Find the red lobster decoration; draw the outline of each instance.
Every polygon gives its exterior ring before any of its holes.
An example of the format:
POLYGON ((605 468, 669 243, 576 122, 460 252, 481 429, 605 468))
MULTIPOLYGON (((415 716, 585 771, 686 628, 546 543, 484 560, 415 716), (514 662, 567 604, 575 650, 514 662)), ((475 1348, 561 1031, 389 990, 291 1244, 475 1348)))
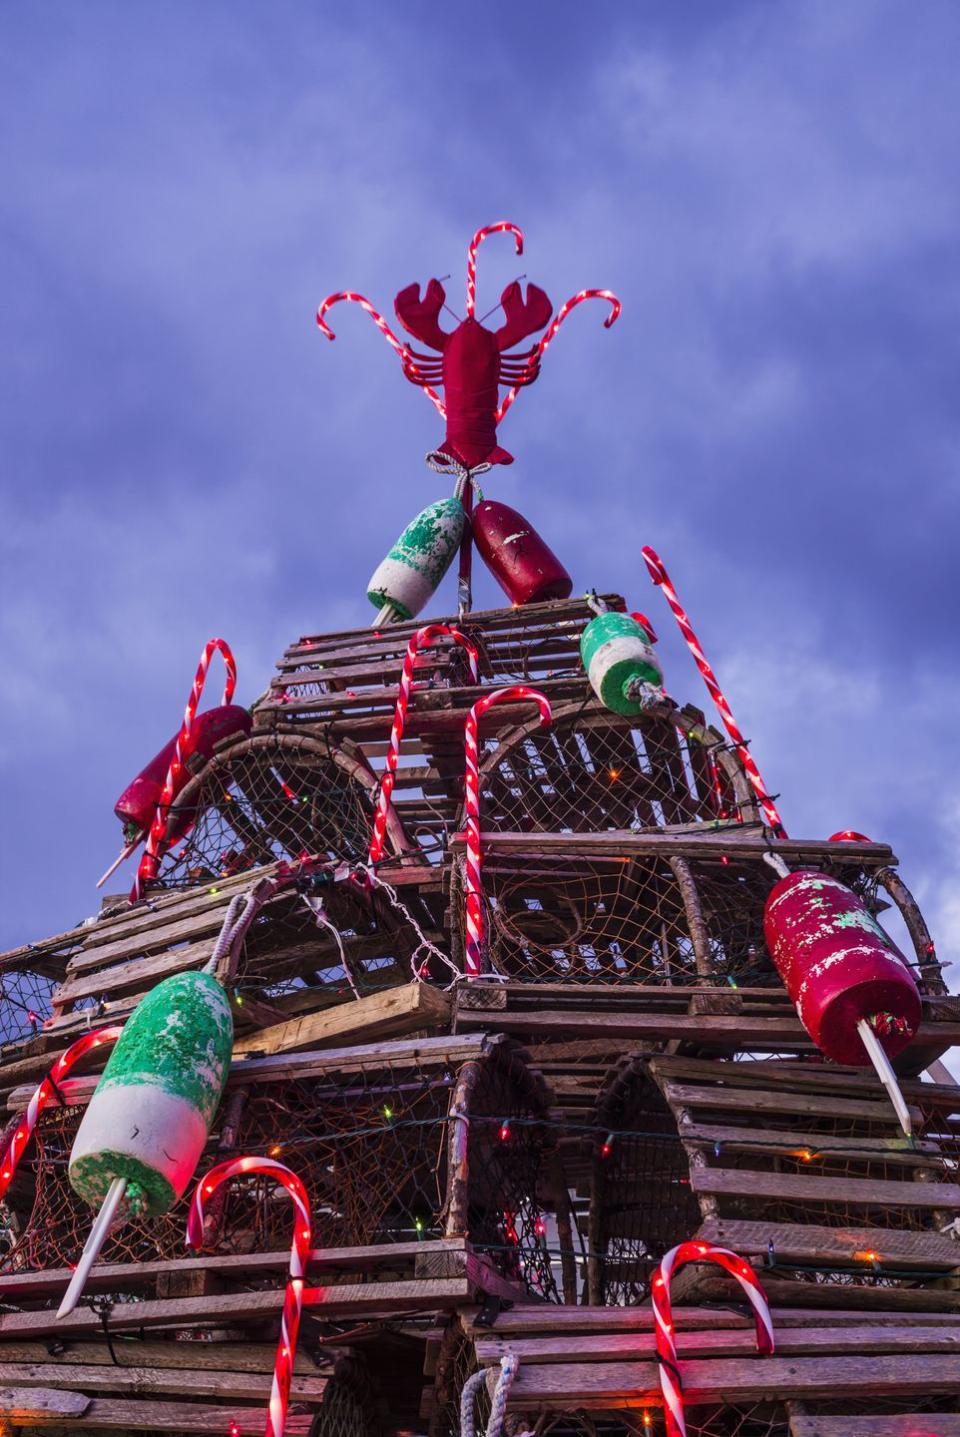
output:
POLYGON ((446 422, 446 439, 437 452, 469 470, 498 463, 511 463, 514 457, 497 443, 497 426, 521 390, 537 379, 542 357, 569 312, 588 297, 608 300, 612 310, 603 323, 608 329, 617 319, 623 306, 609 290, 587 289, 570 298, 562 307, 542 338, 526 352, 504 352, 549 324, 553 306, 544 291, 530 283, 525 298, 518 280, 510 283, 499 298, 506 322, 493 332, 476 319, 476 251, 489 234, 504 232, 514 234, 517 255, 523 252, 523 231, 504 220, 476 231, 469 248, 467 278, 467 316, 452 333, 442 330, 438 321, 447 296, 440 281, 431 278, 422 299, 417 282, 400 291, 395 300, 395 311, 406 332, 438 353, 424 355, 398 339, 383 318, 361 294, 345 291, 327 296, 317 311, 317 324, 330 341, 336 337, 323 317, 336 302, 344 300, 360 304, 371 316, 399 356, 406 378, 424 390, 446 422), (500 386, 508 391, 500 401, 500 386), (443 387, 443 400, 434 386, 443 387))

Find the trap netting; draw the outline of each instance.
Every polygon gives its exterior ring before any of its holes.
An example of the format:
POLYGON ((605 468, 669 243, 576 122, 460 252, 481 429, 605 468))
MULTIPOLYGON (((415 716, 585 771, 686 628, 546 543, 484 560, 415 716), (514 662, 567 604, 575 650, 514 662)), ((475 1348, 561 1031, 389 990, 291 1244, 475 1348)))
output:
MULTIPOLYGON (((553 846, 548 856, 535 849, 499 856, 494 838, 483 866, 490 968, 514 980, 624 981, 658 985, 726 984, 774 985, 779 982, 763 943, 763 905, 776 876, 763 862, 722 855, 693 860, 630 853, 629 847, 608 857, 578 854, 573 839, 560 857, 553 846)), ((458 893, 460 925, 464 923, 462 882, 458 893)))
POLYGON ((679 1243, 693 1237, 701 1222, 700 1208, 690 1186, 688 1161, 672 1113, 642 1059, 635 1059, 615 1077, 597 1107, 588 1229, 588 1300, 595 1304, 636 1306, 649 1296, 650 1279, 666 1252, 679 1243))
MULTIPOLYGON (((497 1271, 524 1282, 536 1295, 556 1297, 544 1244, 540 1204, 548 1136, 539 1122, 545 1102, 526 1070, 499 1046, 461 1065, 420 1055, 412 1044, 405 1055, 314 1061, 304 1076, 229 1090, 194 1180, 227 1155, 270 1156, 285 1163, 303 1179, 311 1205, 314 1245, 328 1249, 461 1235, 486 1254, 497 1271)), ((92 1210, 76 1196, 68 1181, 69 1154, 83 1111, 74 1107, 46 1109, 8 1195, 4 1269, 65 1267, 77 1262, 92 1223, 92 1210)), ((288 1197, 274 1182, 259 1176, 230 1184, 214 1196, 205 1233, 210 1250, 235 1254, 289 1249, 293 1209, 288 1197)), ((192 1187, 169 1213, 154 1219, 129 1221, 109 1234, 100 1261, 106 1263, 171 1261, 187 1255, 184 1237, 192 1187)))
POLYGON ((10 962, 0 967, 0 1046, 16 1043, 38 1032, 43 1022, 51 1014, 51 999, 54 988, 63 978, 63 963, 54 959, 46 962, 40 957, 24 966, 10 962))
POLYGON ((339 1362, 335 1375, 327 1383, 320 1409, 316 1413, 310 1428, 309 1437, 374 1437, 379 1428, 371 1396, 372 1374, 354 1358, 339 1362))
POLYGON ((211 880, 224 878, 280 860, 295 861, 306 855, 356 863, 366 857, 372 823, 375 780, 368 766, 355 754, 308 735, 280 730, 231 742, 204 765, 175 800, 167 819, 168 850, 159 869, 158 883, 165 888, 187 887, 211 880))
POLYGON ((611 830, 657 830, 665 827, 734 826, 759 819, 741 767, 727 746, 691 711, 675 710, 670 718, 650 715, 634 719, 618 718, 592 698, 581 703, 557 705, 549 728, 540 727, 538 719, 485 739, 480 756, 480 798, 483 829, 503 831, 597 832, 611 830))

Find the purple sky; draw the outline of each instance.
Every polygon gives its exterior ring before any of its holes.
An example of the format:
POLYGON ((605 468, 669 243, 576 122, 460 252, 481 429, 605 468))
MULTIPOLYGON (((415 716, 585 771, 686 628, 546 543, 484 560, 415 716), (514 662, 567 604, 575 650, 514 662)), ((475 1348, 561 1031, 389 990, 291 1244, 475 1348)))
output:
MULTIPOLYGON (((566 562, 577 587, 617 588, 659 622, 668 686, 681 701, 706 698, 640 563, 643 542, 661 550, 794 835, 822 835, 849 826, 893 843, 947 958, 960 937, 957 620, 960 309, 960 11, 954 3, 709 3, 425 5, 421 4, 92 3, 5 7, 0 45, 3 182, 0 191, 3 779, 1 947, 62 929, 97 909, 93 881, 119 847, 113 801, 135 771, 175 729, 202 642, 222 632, 236 648, 243 701, 260 693, 283 646, 301 633, 369 622, 364 581, 406 520, 444 487, 421 463, 441 429, 365 315, 339 308, 335 346, 318 336, 312 312, 327 291, 353 286, 388 312, 400 286, 452 272, 447 294, 461 313, 466 244, 477 225, 508 217, 527 231, 523 269, 558 302, 585 285, 615 288, 625 309, 613 331, 586 305, 568 324, 502 430, 517 463, 492 475, 486 490, 532 517, 566 562)), ((505 239, 481 252, 480 314, 520 267, 505 239)), ((499 591, 483 577, 477 602, 497 603, 499 591)))

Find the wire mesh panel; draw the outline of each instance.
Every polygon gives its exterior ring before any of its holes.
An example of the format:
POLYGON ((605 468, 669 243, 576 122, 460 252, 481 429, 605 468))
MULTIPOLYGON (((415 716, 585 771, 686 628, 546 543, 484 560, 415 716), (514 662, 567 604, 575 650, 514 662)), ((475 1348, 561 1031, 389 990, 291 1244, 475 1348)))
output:
POLYGON ((632 1305, 647 1299, 651 1276, 666 1251, 694 1235, 700 1223, 700 1208, 690 1187, 688 1162, 672 1114, 642 1059, 632 1061, 612 1082, 597 1111, 597 1133, 608 1132, 595 1143, 589 1222, 588 1300, 608 1305, 632 1305))
POLYGON ((591 698, 584 702, 557 706, 549 729, 532 723, 486 740, 481 758, 481 802, 484 828, 503 831, 583 832, 731 824, 757 819, 740 768, 726 746, 686 712, 677 710, 671 719, 651 715, 629 720, 615 716, 591 698))
POLYGON ((36 1033, 51 1011, 51 999, 57 983, 62 975, 61 965, 39 963, 35 966, 9 964, 0 969, 0 1045, 17 1042, 36 1033))
POLYGON ((160 868, 159 881, 163 887, 184 887, 232 875, 282 859, 292 861, 306 855, 356 862, 366 857, 372 819, 373 775, 359 758, 310 736, 278 730, 230 744, 212 758, 179 795, 169 814, 167 832, 173 842, 160 868))

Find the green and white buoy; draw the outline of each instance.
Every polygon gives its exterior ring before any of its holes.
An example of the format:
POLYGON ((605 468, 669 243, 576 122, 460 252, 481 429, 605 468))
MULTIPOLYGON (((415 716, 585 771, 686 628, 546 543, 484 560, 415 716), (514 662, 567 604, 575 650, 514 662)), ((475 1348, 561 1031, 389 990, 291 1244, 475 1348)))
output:
POLYGON ((651 636, 638 620, 625 613, 606 611, 596 616, 585 628, 581 637, 581 658, 592 688, 604 706, 616 714, 629 717, 639 715, 662 697, 663 674, 651 644, 651 636))
POLYGON ((427 505, 408 525, 374 572, 367 586, 367 598, 379 610, 373 626, 393 621, 412 619, 421 611, 445 575, 460 545, 464 531, 465 515, 460 499, 452 496, 427 505))
POLYGON ((57 1317, 72 1311, 110 1228, 117 1216, 154 1217, 166 1212, 186 1190, 203 1151, 224 1089, 232 1056, 233 1019, 227 994, 215 977, 202 971, 168 977, 143 998, 125 1025, 88 1106, 73 1142, 68 1177, 75 1192, 89 1204, 101 1206, 57 1317))

